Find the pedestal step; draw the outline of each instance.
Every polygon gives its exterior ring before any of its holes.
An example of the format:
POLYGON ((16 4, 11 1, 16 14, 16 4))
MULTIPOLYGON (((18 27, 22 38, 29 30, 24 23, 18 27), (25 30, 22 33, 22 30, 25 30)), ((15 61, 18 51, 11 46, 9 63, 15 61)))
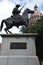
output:
POLYGON ((39 61, 37 57, 38 56, 0 56, 0 65, 39 65, 39 61))

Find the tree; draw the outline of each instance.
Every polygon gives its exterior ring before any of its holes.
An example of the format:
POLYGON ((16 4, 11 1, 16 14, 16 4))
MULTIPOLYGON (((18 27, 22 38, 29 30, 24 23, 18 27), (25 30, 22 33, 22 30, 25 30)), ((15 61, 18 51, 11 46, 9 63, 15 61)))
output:
POLYGON ((37 20, 32 26, 32 23, 29 27, 29 32, 35 32, 40 33, 38 32, 43 32, 43 17, 40 18, 42 19, 37 20))

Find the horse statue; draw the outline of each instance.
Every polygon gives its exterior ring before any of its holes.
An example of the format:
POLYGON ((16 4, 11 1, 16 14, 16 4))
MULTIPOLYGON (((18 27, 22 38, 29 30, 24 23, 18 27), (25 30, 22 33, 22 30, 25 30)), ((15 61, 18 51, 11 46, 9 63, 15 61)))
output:
POLYGON ((3 23, 5 23, 6 27, 5 29, 4 29, 7 34, 8 34, 8 32, 12 34, 13 33, 8 30, 14 26, 16 26, 18 28, 20 26, 24 26, 22 25, 26 26, 27 29, 27 25, 29 20, 27 19, 28 13, 33 13, 33 11, 29 10, 31 9, 26 8, 23 13, 22 16, 20 14, 18 18, 18 15, 16 19, 13 18, 13 16, 10 16, 10 17, 3 20, 2 20, 0 28, 0 32, 1 31, 3 27, 3 23))

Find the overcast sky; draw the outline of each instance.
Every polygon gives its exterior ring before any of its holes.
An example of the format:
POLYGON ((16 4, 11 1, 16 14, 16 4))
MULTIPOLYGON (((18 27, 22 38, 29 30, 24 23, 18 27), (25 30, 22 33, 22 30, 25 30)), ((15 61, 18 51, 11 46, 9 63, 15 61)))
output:
MULTIPOLYGON (((40 11, 43 12, 43 0, 0 0, 0 24, 1 26, 1 21, 6 18, 10 17, 12 13, 12 11, 16 4, 20 4, 21 6, 21 8, 26 1, 26 4, 22 11, 21 12, 28 7, 30 9, 34 10, 34 5, 37 4, 39 8, 40 11)), ((18 27, 14 27, 11 29, 9 30, 12 31, 14 33, 19 33, 19 29, 16 28, 18 27)), ((5 26, 5 23, 2 31, 1 33, 0 31, 0 34, 4 34, 3 33, 5 34, 4 30, 5 26)))

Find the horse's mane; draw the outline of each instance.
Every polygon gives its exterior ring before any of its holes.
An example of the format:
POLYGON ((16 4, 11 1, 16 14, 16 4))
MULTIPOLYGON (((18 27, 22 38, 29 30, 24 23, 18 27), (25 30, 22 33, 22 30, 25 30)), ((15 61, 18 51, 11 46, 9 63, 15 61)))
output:
POLYGON ((28 19, 28 8, 26 8, 22 14, 22 15, 24 19, 28 19))
POLYGON ((23 13, 23 14, 27 13, 28 8, 26 8, 23 13))

